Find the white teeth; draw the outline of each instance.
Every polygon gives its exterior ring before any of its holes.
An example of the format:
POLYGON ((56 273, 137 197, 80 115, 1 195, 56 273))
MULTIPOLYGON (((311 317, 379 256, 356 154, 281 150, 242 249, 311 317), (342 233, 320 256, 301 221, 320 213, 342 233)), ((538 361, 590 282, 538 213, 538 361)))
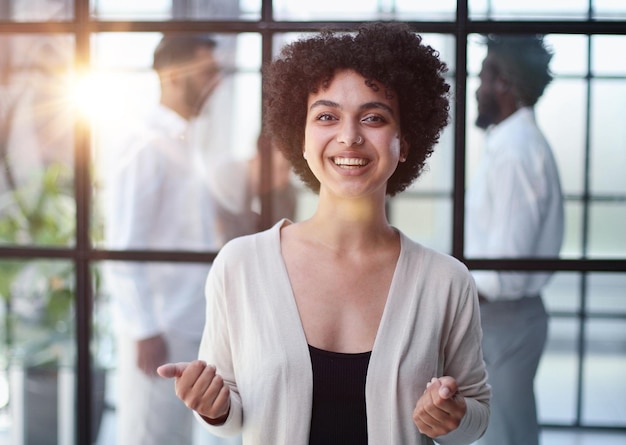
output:
POLYGON ((337 165, 342 166, 346 166, 350 167, 355 166, 363 166, 367 164, 369 162, 365 159, 361 158, 334 158, 334 163, 337 165))

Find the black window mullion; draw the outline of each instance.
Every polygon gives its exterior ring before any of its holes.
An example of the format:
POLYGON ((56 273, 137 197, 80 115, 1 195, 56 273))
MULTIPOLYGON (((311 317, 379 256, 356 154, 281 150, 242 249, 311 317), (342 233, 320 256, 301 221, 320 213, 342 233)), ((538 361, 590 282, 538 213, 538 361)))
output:
POLYGON ((467 74, 467 44, 468 34, 467 30, 468 16, 468 0, 458 0, 457 7, 456 39, 455 44, 456 48, 455 79, 455 96, 456 100, 454 110, 454 144, 455 150, 453 166, 454 171, 453 182, 453 222, 452 255, 460 259, 464 259, 464 222, 465 212, 464 208, 465 198, 465 173, 466 135, 466 96, 467 74))
MULTIPOLYGON (((90 272, 90 242, 89 238, 90 180, 89 174, 90 156, 90 133, 87 123, 76 115, 76 136, 74 153, 76 214, 76 241, 74 258, 76 286, 75 294, 76 331, 76 444, 92 444, 92 364, 90 350, 92 311, 92 280, 90 272)), ((90 57, 89 7, 89 0, 74 0, 74 12, 76 56, 75 69, 79 75, 88 69, 90 57)))
MULTIPOLYGON (((585 97, 586 103, 585 128, 583 180, 582 213, 582 225, 581 242, 583 259, 588 257, 590 220, 590 206, 592 202, 590 190, 591 146, 591 119, 592 111, 591 107, 592 99, 591 84, 593 79, 592 66, 592 35, 587 35, 587 61, 586 92, 585 97)), ((576 426, 583 426, 584 422, 582 417, 583 407, 583 395, 585 374, 586 338, 588 314, 587 309, 588 294, 587 290, 588 272, 582 271, 580 285, 581 307, 578 313, 577 358, 577 369, 578 379, 576 389, 576 426)), ((589 1, 589 14, 591 14, 591 0, 589 1)))

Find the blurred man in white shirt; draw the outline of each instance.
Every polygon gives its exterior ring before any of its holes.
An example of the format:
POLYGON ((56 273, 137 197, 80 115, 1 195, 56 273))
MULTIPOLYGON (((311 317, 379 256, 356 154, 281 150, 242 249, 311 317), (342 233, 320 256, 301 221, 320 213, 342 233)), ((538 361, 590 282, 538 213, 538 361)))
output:
MULTIPOLYGON (((487 36, 487 54, 480 73, 480 85, 476 93, 478 108, 477 126, 487 131, 487 144, 484 157, 468 190, 466 202, 466 258, 558 258, 563 238, 564 226, 563 200, 558 171, 550 146, 535 121, 534 106, 552 78, 548 67, 552 55, 546 48, 541 36, 502 36, 487 36)), ((548 317, 540 294, 552 274, 540 272, 473 271, 481 303, 481 315, 483 330, 483 350, 492 392, 490 425, 480 443, 487 445, 538 445, 539 431, 534 393, 534 379, 547 337, 548 317)))
MULTIPOLYGON (((203 251, 217 251, 214 207, 200 151, 188 141, 189 123, 196 117, 219 82, 219 67, 214 54, 215 40, 204 36, 182 35, 162 38, 154 53, 153 67, 159 76, 161 88, 160 102, 141 127, 135 129, 114 159, 113 170, 107 179, 106 240, 107 248, 124 250, 145 249, 203 251)), ((172 384, 156 376, 156 368, 167 361, 185 361, 196 358, 205 319, 204 285, 210 265, 161 262, 110 262, 108 277, 114 304, 118 349, 118 380, 117 415, 118 445, 154 445, 169 444, 186 445, 192 443, 193 417, 172 391, 172 384)))

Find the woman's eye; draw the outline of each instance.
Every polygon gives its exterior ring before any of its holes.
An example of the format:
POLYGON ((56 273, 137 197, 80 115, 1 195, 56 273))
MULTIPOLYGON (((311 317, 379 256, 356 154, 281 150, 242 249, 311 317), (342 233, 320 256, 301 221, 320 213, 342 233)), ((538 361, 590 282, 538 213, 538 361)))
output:
POLYGON ((383 123, 387 121, 381 116, 377 115, 376 115, 368 115, 362 119, 362 121, 370 123, 383 123))
POLYGON ((326 113, 322 113, 324 114, 320 114, 317 118, 317 120, 322 121, 327 121, 334 120, 335 118, 332 114, 326 113))

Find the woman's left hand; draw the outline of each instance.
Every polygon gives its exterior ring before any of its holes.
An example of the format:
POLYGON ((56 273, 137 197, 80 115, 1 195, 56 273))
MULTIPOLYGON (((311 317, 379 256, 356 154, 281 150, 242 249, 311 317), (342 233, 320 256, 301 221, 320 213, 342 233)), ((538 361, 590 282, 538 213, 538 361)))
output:
POLYGON ((458 393, 458 387, 456 381, 453 377, 445 376, 438 378, 434 378, 428 383, 424 392, 417 402, 413 415, 413 419, 419 431, 429 437, 434 438, 448 433, 456 429, 459 425, 467 409, 464 397, 458 393))

